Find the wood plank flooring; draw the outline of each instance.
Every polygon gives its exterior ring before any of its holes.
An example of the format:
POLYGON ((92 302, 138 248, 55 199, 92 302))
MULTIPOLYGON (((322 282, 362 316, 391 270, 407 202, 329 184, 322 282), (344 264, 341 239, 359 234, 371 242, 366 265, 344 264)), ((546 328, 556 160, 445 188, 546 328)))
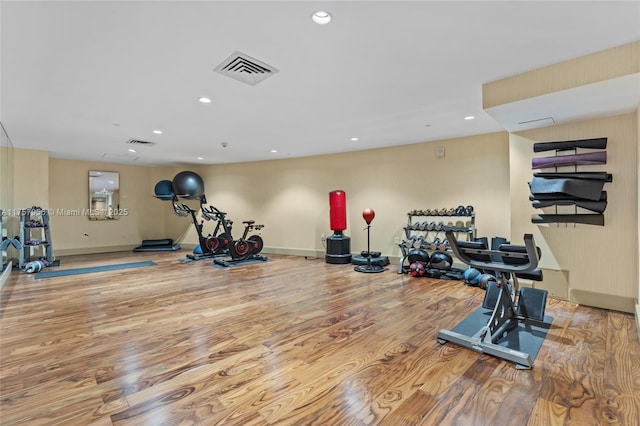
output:
POLYGON ((350 265, 330 265, 319 259, 273 255, 271 262, 221 269, 213 267, 209 261, 183 263, 178 260, 187 253, 123 253, 62 258, 60 269, 152 260, 156 266, 44 279, 14 272, 2 290, 0 302, 0 425, 339 425, 640 425, 640 345, 633 315, 549 300, 546 313, 555 319, 531 370, 517 370, 512 363, 450 344, 440 345, 435 338, 439 328, 452 328, 482 303, 483 290, 464 286, 461 281, 435 280, 398 275, 394 264, 382 274, 357 274, 350 265))

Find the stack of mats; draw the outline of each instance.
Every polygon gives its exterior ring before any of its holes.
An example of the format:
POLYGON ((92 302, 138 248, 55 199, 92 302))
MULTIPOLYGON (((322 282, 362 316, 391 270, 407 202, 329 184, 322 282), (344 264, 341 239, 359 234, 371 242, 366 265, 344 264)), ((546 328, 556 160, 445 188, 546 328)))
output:
POLYGON ((606 164, 607 158, 607 138, 597 138, 568 141, 534 143, 534 152, 542 152, 555 151, 555 156, 532 158, 532 169, 554 169, 554 172, 544 172, 534 173, 532 181, 529 183, 531 194, 529 198, 532 202, 533 207, 538 208, 555 207, 554 213, 536 215, 532 216, 532 223, 580 223, 604 226, 604 214, 607 204, 607 194, 604 188, 605 183, 612 182, 612 175, 606 172, 594 171, 577 172, 577 166, 606 164), (570 213, 559 214, 557 206, 574 206, 570 213), (594 150, 586 153, 576 153, 578 148, 594 150), (558 171, 560 167, 574 167, 569 171, 558 171), (588 211, 586 213, 578 210, 578 208, 588 211), (567 155, 566 151, 574 151, 567 155))

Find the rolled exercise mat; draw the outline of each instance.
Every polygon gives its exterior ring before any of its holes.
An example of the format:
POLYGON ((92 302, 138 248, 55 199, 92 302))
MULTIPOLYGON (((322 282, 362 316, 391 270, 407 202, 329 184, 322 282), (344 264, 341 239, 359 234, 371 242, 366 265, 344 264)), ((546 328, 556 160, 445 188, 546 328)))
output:
POLYGON ((532 223, 577 223, 604 226, 604 214, 544 214, 540 215, 532 215, 532 223))
POLYGON ((535 196, 538 194, 565 194, 572 195, 577 197, 595 201, 599 200, 605 181, 578 179, 550 179, 534 177, 530 185, 531 193, 535 196))
POLYGON ((555 178, 570 178, 581 179, 602 180, 606 182, 612 182, 612 174, 605 172, 555 172, 557 173, 549 172, 538 172, 533 174, 534 177, 555 178))
MULTIPOLYGON (((530 195, 528 199, 532 201, 537 200, 585 200, 585 199, 578 197, 566 194, 537 194, 535 195, 530 195)), ((607 191, 602 191, 598 200, 596 201, 607 201, 607 191)))
POLYGON ((542 208, 556 206, 569 206, 574 205, 578 207, 599 213, 603 213, 606 209, 607 203, 606 201, 594 201, 581 199, 579 200, 567 200, 558 199, 554 200, 533 200, 531 205, 535 208, 542 208))
POLYGON ((154 240, 142 240, 141 245, 142 246, 169 246, 173 245, 173 240, 171 239, 158 239, 154 240))
POLYGON ((606 149, 607 145, 607 137, 602 138, 584 139, 579 140, 565 141, 551 142, 535 143, 533 147, 533 152, 541 152, 555 150, 569 150, 577 148, 598 149, 606 149))
POLYGON ((532 159, 532 169, 539 169, 555 167, 581 165, 595 165, 606 164, 607 154, 606 156, 606 151, 601 151, 597 152, 569 155, 563 155, 551 157, 541 157, 532 159))

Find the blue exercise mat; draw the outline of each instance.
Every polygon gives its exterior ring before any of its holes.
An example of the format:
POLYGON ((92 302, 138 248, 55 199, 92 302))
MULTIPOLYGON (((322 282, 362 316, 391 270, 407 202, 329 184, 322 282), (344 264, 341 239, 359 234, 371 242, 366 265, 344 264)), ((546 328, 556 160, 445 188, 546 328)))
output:
POLYGON ((34 275, 37 279, 63 276, 84 274, 91 273, 134 268, 157 265, 152 261, 142 261, 140 262, 136 262, 116 264, 100 266, 81 268, 62 270, 41 272, 34 275))

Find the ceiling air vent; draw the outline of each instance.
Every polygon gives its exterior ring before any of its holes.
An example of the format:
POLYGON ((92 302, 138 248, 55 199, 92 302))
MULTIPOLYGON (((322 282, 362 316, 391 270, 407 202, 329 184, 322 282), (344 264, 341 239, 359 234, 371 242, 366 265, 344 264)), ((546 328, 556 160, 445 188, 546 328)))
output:
POLYGON ((547 126, 551 125, 556 124, 554 119, 552 118, 554 117, 547 117, 543 118, 535 119, 523 121, 516 123, 519 125, 528 125, 526 126, 534 125, 538 127, 547 126))
POLYGON ((221 74, 232 78, 250 85, 255 85, 280 71, 275 68, 265 63, 240 52, 236 51, 214 69, 214 71, 221 74))
POLYGON ((155 142, 144 141, 140 140, 133 139, 129 139, 126 143, 128 144, 140 146, 151 146, 155 145, 155 142))

